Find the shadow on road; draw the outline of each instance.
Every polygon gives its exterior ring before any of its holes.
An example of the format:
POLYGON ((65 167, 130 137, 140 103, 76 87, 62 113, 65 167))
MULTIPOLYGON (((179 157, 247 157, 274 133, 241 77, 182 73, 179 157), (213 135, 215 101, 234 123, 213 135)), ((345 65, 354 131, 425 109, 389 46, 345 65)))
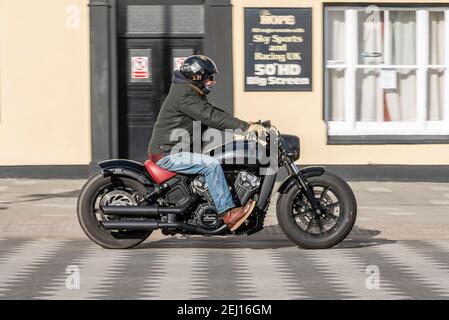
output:
MULTIPOLYGON (((262 249, 301 248, 289 240, 282 232, 278 226, 267 226, 261 233, 249 236, 244 235, 238 236, 213 237, 193 236, 169 236, 165 239, 155 241, 151 241, 151 235, 148 241, 135 248, 137 249, 170 248, 229 249, 262 249)), ((374 238, 382 232, 376 230, 372 230, 355 227, 353 231, 348 238, 332 249, 349 249, 369 247, 395 243, 398 241, 379 238, 374 238)))
POLYGON ((362 228, 359 227, 355 225, 349 236, 345 240, 335 247, 335 249, 348 249, 361 248, 388 244, 392 244, 397 243, 397 240, 386 239, 382 238, 376 238, 376 236, 380 235, 382 231, 362 228))

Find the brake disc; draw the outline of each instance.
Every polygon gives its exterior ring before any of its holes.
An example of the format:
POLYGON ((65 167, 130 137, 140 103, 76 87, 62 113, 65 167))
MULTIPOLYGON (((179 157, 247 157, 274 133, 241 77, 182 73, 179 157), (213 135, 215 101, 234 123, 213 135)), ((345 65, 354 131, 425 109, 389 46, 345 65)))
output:
MULTIPOLYGON (((127 191, 119 190, 114 190, 107 193, 101 198, 100 203, 101 206, 136 206, 137 202, 134 196, 128 192, 127 191)), ((104 219, 109 220, 113 219, 113 216, 108 216, 101 213, 101 215, 104 219)))

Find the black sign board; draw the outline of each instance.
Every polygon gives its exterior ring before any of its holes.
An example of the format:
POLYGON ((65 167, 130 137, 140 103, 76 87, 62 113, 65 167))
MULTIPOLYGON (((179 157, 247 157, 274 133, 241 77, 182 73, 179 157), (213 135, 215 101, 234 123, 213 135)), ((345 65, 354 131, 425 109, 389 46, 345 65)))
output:
POLYGON ((245 8, 245 91, 312 91, 312 57, 311 8, 245 8))

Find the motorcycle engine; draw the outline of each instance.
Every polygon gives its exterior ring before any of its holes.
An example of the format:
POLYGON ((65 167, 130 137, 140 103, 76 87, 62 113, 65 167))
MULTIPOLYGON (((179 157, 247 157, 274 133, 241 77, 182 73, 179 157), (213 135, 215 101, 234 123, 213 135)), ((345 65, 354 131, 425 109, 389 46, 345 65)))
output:
POLYGON ((260 183, 260 178, 255 175, 245 171, 240 171, 237 176, 234 183, 234 187, 238 198, 240 200, 240 204, 245 204, 253 194, 255 190, 259 187, 260 183))
POLYGON ((192 186, 193 192, 204 198, 209 204, 213 204, 213 200, 209 192, 207 183, 206 182, 204 176, 200 175, 199 174, 192 182, 192 186))
MULTIPOLYGON (((204 228, 210 229, 214 229, 220 226, 223 222, 219 217, 210 194, 208 186, 203 176, 199 175, 193 180, 191 185, 193 192, 208 202, 200 204, 194 212, 193 217, 193 223, 204 228)), ((245 171, 239 171, 236 176, 234 182, 234 188, 236 195, 236 201, 239 201, 241 205, 245 204, 258 188, 260 184, 260 177, 245 171)))
POLYGON ((223 222, 220 218, 219 219, 218 213, 213 205, 206 203, 202 203, 204 204, 199 205, 194 214, 194 223, 197 225, 207 229, 214 229, 220 226, 223 222))
MULTIPOLYGON (((238 200, 241 204, 245 204, 259 186, 260 184, 260 178, 257 176, 246 171, 241 170, 243 171, 239 171, 234 181, 234 189, 238 200)), ((211 205, 213 205, 213 200, 210 194, 205 178, 201 174, 192 181, 192 186, 193 192, 204 198, 211 205)))

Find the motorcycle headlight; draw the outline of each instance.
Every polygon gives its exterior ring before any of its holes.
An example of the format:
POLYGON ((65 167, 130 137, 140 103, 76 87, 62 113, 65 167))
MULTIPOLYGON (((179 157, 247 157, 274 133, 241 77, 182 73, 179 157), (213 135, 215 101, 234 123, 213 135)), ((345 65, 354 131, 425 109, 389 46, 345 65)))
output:
POLYGON ((298 160, 300 156, 300 140, 298 136, 285 134, 281 134, 281 136, 284 142, 284 145, 287 151, 287 155, 294 161, 298 160))

